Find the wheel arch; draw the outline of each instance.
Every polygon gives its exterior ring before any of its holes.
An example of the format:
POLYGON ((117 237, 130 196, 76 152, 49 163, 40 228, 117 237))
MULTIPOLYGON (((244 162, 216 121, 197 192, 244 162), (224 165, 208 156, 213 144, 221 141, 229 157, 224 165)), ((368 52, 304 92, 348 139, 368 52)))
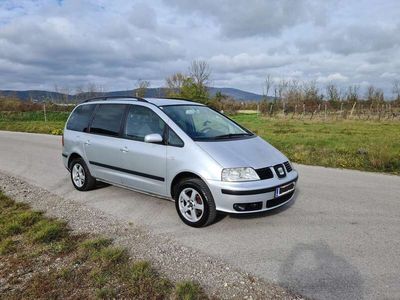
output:
POLYGON ((196 178, 200 179, 204 182, 205 182, 203 178, 200 176, 192 172, 186 171, 182 171, 184 172, 181 172, 176 175, 175 176, 171 183, 170 188, 170 192, 172 199, 176 199, 174 198, 176 195, 177 191, 176 191, 178 183, 182 181, 184 179, 192 178, 196 178))
POLYGON ((68 159, 68 167, 69 171, 71 169, 70 166, 73 160, 78 158, 82 158, 82 156, 75 152, 71 154, 70 155, 68 159))

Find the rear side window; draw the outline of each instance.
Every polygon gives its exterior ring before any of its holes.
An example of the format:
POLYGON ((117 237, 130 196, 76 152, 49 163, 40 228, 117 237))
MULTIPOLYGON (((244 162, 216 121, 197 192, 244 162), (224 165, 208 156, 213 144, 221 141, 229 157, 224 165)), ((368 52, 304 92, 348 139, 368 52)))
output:
POLYGON ((73 112, 68 121, 67 125, 67 129, 76 131, 87 132, 90 119, 96 105, 91 104, 91 105, 87 104, 89 105, 82 105, 77 107, 73 112))
POLYGON ((98 108, 95 113, 90 129, 91 134, 92 133, 113 136, 118 136, 121 126, 122 120, 124 116, 126 105, 110 104, 100 104, 98 108))
POLYGON ((140 141, 144 141, 144 137, 149 134, 159 133, 163 137, 165 127, 165 123, 157 114, 147 107, 135 105, 131 105, 128 112, 124 134, 123 136, 131 139, 140 141))

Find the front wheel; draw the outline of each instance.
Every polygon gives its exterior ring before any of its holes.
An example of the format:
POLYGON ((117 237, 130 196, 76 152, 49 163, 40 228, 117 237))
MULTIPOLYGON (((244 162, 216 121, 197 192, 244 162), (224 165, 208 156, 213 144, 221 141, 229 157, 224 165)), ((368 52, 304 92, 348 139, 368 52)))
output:
POLYGON ((96 179, 92 177, 86 164, 82 158, 77 158, 72 161, 70 165, 71 175, 71 180, 75 188, 80 191, 87 191, 91 189, 95 186, 96 182, 96 179))
POLYGON ((206 184, 201 179, 194 178, 190 179, 186 179, 179 183, 175 199, 176 209, 181 220, 186 224, 193 227, 200 227, 210 225, 215 219, 217 214, 214 200, 210 191, 206 184))

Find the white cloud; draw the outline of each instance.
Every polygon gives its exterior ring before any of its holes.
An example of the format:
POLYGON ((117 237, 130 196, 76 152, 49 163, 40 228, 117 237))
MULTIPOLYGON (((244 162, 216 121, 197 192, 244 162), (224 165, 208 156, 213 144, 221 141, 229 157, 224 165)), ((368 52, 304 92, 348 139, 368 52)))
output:
POLYGON ((400 2, 391 0, 380 3, 370 0, 342 1, 336 6, 333 1, 301 0, 244 1, 212 0, 196 1, 172 0, 136 1, 76 0, 54 1, 2 0, 0 4, 0 74, 0 89, 53 88, 54 84, 73 87, 86 84, 90 81, 104 85, 106 90, 132 88, 138 78, 150 80, 153 86, 162 85, 165 77, 175 72, 186 71, 191 60, 198 59, 208 60, 213 71, 212 78, 215 84, 245 89, 261 93, 263 80, 268 73, 277 78, 304 80, 315 80, 321 85, 333 81, 339 85, 358 84, 370 82, 390 93, 392 80, 400 77, 400 24, 398 17, 400 2))
POLYGON ((398 73, 392 72, 385 72, 380 75, 381 78, 386 78, 391 79, 400 78, 400 75, 398 73))
POLYGON ((339 73, 334 73, 326 76, 318 76, 316 80, 316 81, 320 83, 337 82, 344 82, 348 81, 348 77, 343 75, 339 73))
POLYGON ((248 70, 252 70, 273 68, 282 66, 290 63, 294 60, 288 56, 273 56, 262 54, 251 55, 247 53, 241 53, 236 55, 231 56, 223 54, 213 56, 209 59, 209 63, 218 71, 223 72, 242 72, 248 70))
POLYGON ((247 0, 237 0, 233 2, 229 0, 222 0, 218 1, 212 0, 192 1, 180 0, 164 1, 169 5, 173 5, 180 13, 198 14, 206 17, 210 17, 220 29, 222 34, 230 38, 240 38, 252 36, 274 36, 278 35, 284 30, 304 22, 309 22, 315 25, 324 25, 327 18, 327 7, 330 1, 326 1, 322 5, 320 1, 308 0, 275 0, 269 1, 247 0))

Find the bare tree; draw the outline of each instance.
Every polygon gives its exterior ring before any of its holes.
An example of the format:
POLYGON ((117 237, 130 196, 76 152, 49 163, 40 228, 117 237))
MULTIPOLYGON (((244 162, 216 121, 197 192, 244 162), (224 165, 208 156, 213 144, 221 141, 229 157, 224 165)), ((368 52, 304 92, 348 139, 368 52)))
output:
POLYGON ((168 93, 171 94, 179 94, 185 81, 186 77, 185 75, 179 72, 178 72, 166 78, 166 84, 168 89, 169 89, 168 93))
POLYGON ((208 87, 210 84, 211 70, 207 62, 199 60, 194 60, 190 65, 188 70, 188 74, 184 74, 179 72, 172 75, 166 78, 167 95, 170 97, 177 97, 190 99, 206 103, 209 101, 209 94, 208 87))
POLYGON ((359 99, 359 86, 355 85, 354 85, 347 87, 346 97, 347 101, 353 102, 357 102, 359 99))
POLYGON ((375 91, 375 87, 373 85, 369 85, 367 88, 365 97, 366 99, 367 100, 372 102, 374 101, 375 91))
POLYGON ((102 94, 101 89, 100 87, 93 83, 88 83, 86 87, 87 92, 86 93, 87 98, 96 97, 102 94))
POLYGON ((288 88, 289 84, 289 82, 287 80, 283 79, 281 79, 277 85, 276 87, 278 99, 282 100, 282 98, 286 92, 288 88))
POLYGON ((265 91, 265 96, 267 96, 268 98, 269 91, 274 83, 272 78, 270 74, 268 74, 265 79, 264 83, 265 91))
POLYGON ((143 80, 139 79, 136 84, 136 86, 135 95, 133 96, 140 97, 145 97, 146 92, 147 90, 150 86, 150 81, 143 80))
POLYGON ((395 80, 393 83, 393 87, 392 91, 396 98, 395 100, 400 101, 400 80, 395 80))
POLYGON ((326 92, 327 100, 331 102, 335 102, 340 101, 341 97, 340 92, 336 85, 332 83, 331 83, 326 86, 326 92))
POLYGON ((68 103, 70 95, 71 90, 70 89, 68 86, 61 88, 62 96, 62 102, 64 103, 68 103))
POLYGON ((293 79, 290 81, 281 80, 278 91, 279 92, 279 96, 282 100, 292 104, 298 104, 301 100, 302 102, 303 95, 299 80, 293 79))
POLYGON ((57 94, 56 98, 50 97, 51 98, 51 102, 56 102, 67 103, 69 100, 71 89, 67 86, 60 86, 56 84, 54 86, 54 90, 58 95, 57 94))
POLYGON ((189 68, 189 74, 195 84, 198 88, 206 88, 210 82, 211 73, 211 69, 206 61, 198 60, 193 60, 189 68))
POLYGON ((86 94, 83 86, 81 85, 80 85, 75 88, 75 94, 74 99, 75 103, 77 103, 85 99, 86 98, 86 94))

